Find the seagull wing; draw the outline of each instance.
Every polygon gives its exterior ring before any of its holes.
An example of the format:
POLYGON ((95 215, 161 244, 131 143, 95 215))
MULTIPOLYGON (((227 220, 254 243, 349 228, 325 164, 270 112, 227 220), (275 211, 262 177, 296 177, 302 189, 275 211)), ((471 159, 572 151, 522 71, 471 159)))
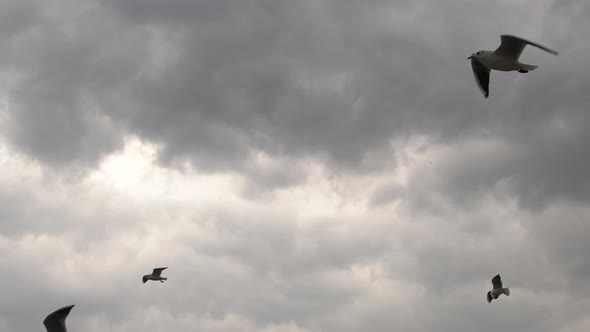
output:
POLYGON ((486 99, 489 95, 489 87, 490 73, 490 69, 474 58, 471 58, 471 64, 474 75, 477 83, 482 92, 486 99))
POLYGON ((67 332, 67 330, 65 322, 67 317, 74 305, 70 305, 59 309, 48 315, 43 322, 47 332, 67 332))
POLYGON ((160 276, 162 271, 168 268, 166 267, 161 267, 159 268, 154 268, 153 271, 152 275, 158 277, 156 276, 160 276))
POLYGON ((493 52, 496 54, 502 56, 511 58, 517 61, 524 49, 526 45, 531 45, 541 49, 554 55, 558 55, 558 52, 541 45, 522 38, 510 35, 501 35, 501 43, 499 47, 493 52))
POLYGON ((503 286, 501 278, 499 274, 492 278, 493 289, 501 289, 503 286))

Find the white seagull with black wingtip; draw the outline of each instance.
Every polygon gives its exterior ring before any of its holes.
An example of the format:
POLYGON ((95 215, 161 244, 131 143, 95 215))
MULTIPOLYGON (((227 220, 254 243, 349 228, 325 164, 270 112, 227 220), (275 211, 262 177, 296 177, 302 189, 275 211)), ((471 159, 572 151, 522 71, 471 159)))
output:
POLYGON ((490 70, 507 71, 517 71, 521 73, 526 73, 537 68, 538 66, 523 63, 519 62, 519 58, 523 51, 526 45, 531 45, 539 48, 554 55, 558 55, 558 52, 536 43, 511 35, 501 35, 501 45, 495 51, 485 50, 478 51, 470 56, 472 68, 477 84, 487 99, 489 92, 490 70))
POLYGON ((67 332, 67 330, 65 322, 67 317, 74 305, 70 305, 59 309, 50 314, 44 319, 43 323, 47 331, 48 332, 67 332))
POLYGON ((500 276, 499 274, 492 278, 492 281, 493 289, 487 293, 487 300, 489 304, 492 300, 493 299, 497 299, 501 294, 505 294, 506 296, 510 296, 510 292, 509 288, 503 288, 503 284, 500 276))
POLYGON ((159 281, 163 283, 163 282, 168 279, 165 277, 161 277, 161 274, 163 270, 167 269, 167 267, 162 267, 158 268, 154 268, 152 274, 146 275, 144 275, 142 279, 143 283, 145 283, 149 280, 159 281))

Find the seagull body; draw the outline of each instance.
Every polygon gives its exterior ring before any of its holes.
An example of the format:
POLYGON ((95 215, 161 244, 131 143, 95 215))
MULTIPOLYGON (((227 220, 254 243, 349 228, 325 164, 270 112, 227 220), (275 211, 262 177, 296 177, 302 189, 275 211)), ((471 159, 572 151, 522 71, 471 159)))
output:
POLYGON ((554 55, 558 55, 558 52, 536 43, 526 40, 522 38, 510 35, 501 35, 501 44, 495 51, 485 50, 480 50, 470 56, 472 69, 477 83, 486 98, 489 96, 489 78, 491 70, 504 71, 517 71, 521 73, 526 73, 537 68, 539 66, 522 63, 518 60, 526 45, 531 45, 541 49, 554 55))
POLYGON ((501 294, 505 294, 506 296, 510 296, 510 292, 509 288, 504 288, 503 285, 500 275, 499 274, 492 278, 493 289, 487 293, 487 300, 489 304, 493 299, 497 299, 501 294))
POLYGON ((70 305, 59 309, 48 315, 43 322, 47 332, 67 332, 67 330, 65 322, 67 317, 74 305, 70 305))
POLYGON ((490 69, 501 71, 524 71, 529 70, 534 70, 535 66, 521 63, 517 60, 508 59, 491 51, 484 50, 475 53, 476 55, 471 58, 472 62, 477 61, 490 69))
POLYGON ((158 268, 154 268, 152 274, 144 275, 142 279, 143 283, 145 283, 149 280, 159 281, 163 283, 163 282, 168 279, 165 277, 161 277, 161 272, 166 269, 168 268, 166 267, 162 267, 158 268))

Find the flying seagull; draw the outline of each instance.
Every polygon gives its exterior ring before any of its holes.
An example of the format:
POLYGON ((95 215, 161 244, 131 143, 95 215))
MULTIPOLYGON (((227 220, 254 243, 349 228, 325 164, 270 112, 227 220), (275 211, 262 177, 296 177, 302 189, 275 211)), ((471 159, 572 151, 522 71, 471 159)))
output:
POLYGON ((166 267, 162 267, 158 268, 154 268, 152 274, 144 275, 142 279, 143 283, 145 283, 149 280, 159 281, 163 283, 163 282, 168 279, 165 277, 161 277, 161 272, 166 269, 168 268, 166 267))
POLYGON ((43 322, 47 332, 67 332, 67 330, 65 322, 67 317, 74 305, 70 305, 59 309, 48 315, 43 322))
POLYGON ((495 51, 485 50, 480 50, 468 57, 470 59, 473 72, 478 85, 486 99, 489 93, 490 70, 507 71, 517 71, 521 73, 526 73, 537 68, 539 66, 521 63, 518 60, 526 45, 531 45, 557 56, 558 52, 536 43, 511 35, 501 35, 501 44, 495 51))
POLYGON ((489 304, 493 299, 497 299, 501 294, 505 294, 506 296, 510 296, 510 292, 509 288, 503 288, 503 286, 501 278, 499 274, 492 278, 492 281, 493 289, 487 293, 487 300, 489 304))

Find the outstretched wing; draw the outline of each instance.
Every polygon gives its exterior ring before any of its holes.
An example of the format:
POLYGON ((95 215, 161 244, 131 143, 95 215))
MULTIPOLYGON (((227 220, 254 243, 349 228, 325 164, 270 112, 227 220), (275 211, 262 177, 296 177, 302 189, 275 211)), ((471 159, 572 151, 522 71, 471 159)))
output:
POLYGON ((524 49, 526 45, 531 45, 541 49, 554 55, 558 55, 557 51, 553 50, 534 42, 518 37, 511 35, 501 35, 501 45, 493 52, 496 54, 502 56, 511 58, 517 61, 524 49))
POLYGON ((475 58, 471 58, 471 64, 475 79, 477 83, 485 98, 488 98, 489 94, 490 69, 484 65, 475 58))
POLYGON ((158 268, 154 268, 153 271, 152 275, 155 276, 160 276, 162 271, 168 268, 166 267, 162 267, 158 268))
POLYGON ((503 286, 501 278, 499 274, 492 278, 493 289, 499 289, 503 288, 503 286))
POLYGON ((59 309, 50 314, 44 319, 43 323, 47 331, 48 332, 67 332, 67 330, 65 322, 67 317, 74 305, 70 305, 59 309))

